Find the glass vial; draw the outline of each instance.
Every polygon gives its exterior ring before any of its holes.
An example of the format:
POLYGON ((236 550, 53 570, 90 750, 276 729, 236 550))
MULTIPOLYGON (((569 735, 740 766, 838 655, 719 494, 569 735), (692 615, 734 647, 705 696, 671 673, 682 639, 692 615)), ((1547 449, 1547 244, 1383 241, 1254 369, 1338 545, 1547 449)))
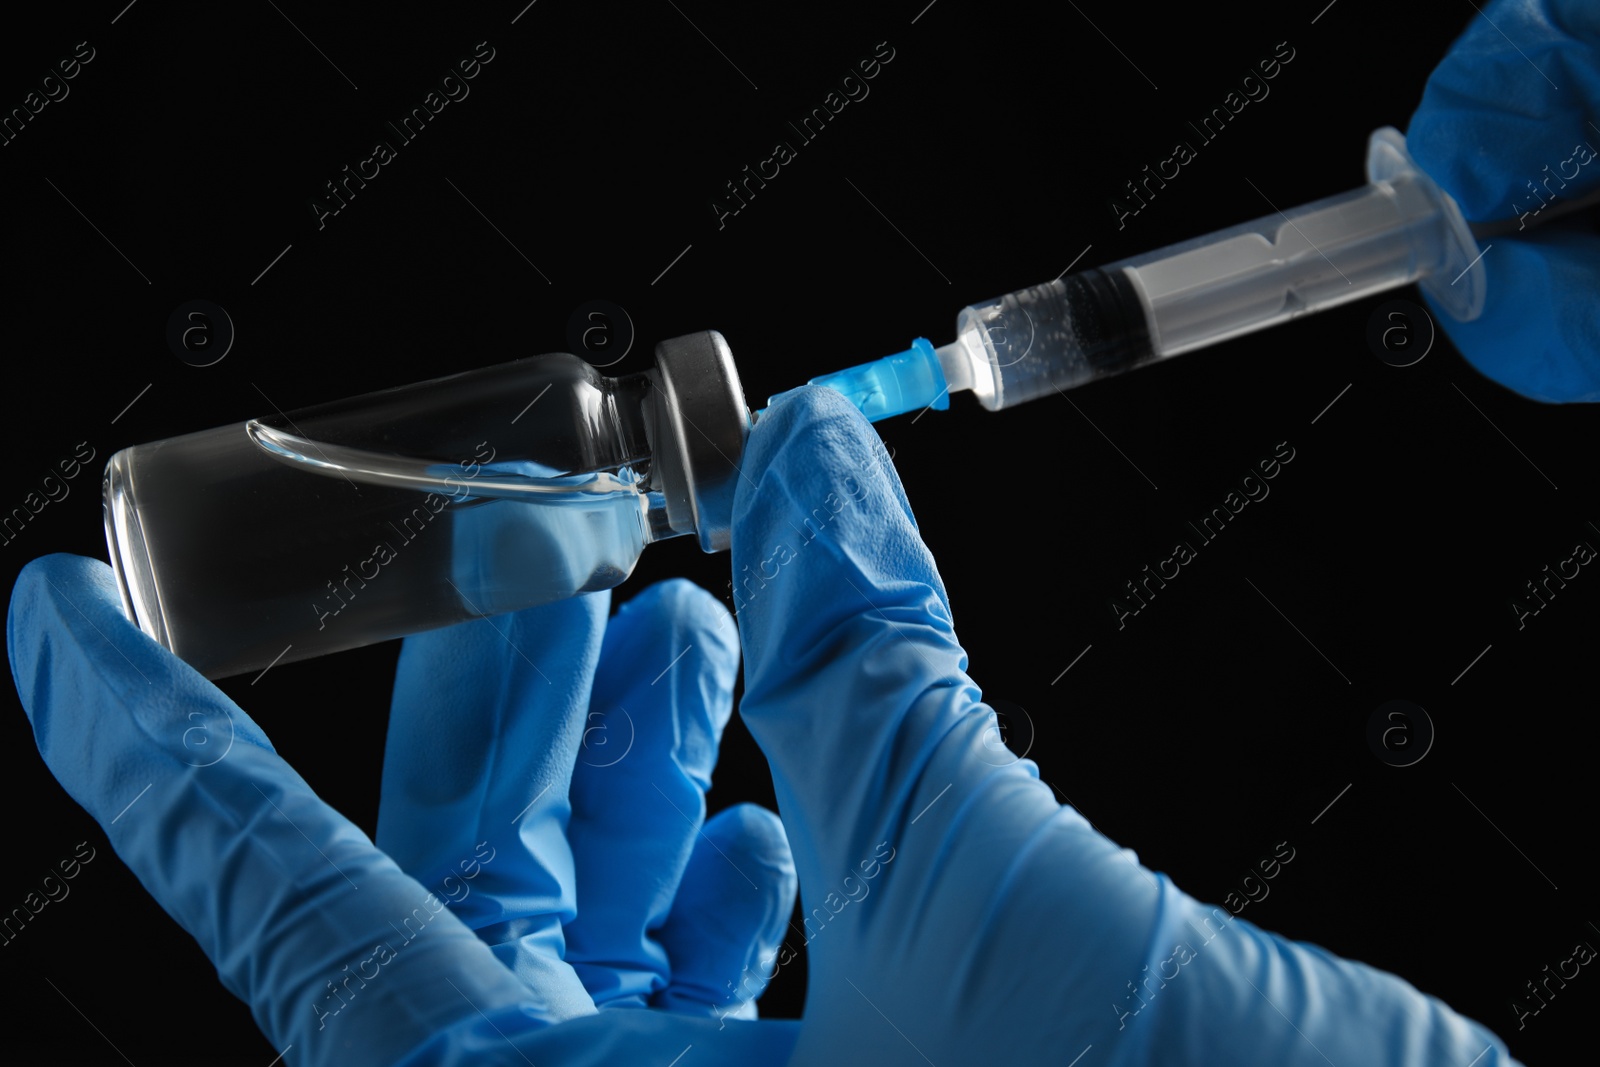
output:
POLYGON ((108 460, 103 482, 108 549, 127 615, 146 633, 213 680, 614 586, 626 579, 647 543, 693 533, 707 553, 728 548, 735 478, 750 419, 730 350, 720 334, 710 331, 661 342, 653 369, 611 380, 571 354, 545 355, 121 450, 108 460))

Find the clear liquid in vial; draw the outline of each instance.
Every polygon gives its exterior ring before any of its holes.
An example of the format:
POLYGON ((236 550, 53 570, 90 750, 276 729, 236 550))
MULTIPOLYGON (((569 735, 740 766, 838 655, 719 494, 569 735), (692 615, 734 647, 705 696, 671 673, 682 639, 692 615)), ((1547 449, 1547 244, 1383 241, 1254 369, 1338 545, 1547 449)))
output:
MULTIPOLYGON (((554 479, 521 476, 534 491, 500 496, 458 475, 456 495, 359 481, 294 465, 268 455, 238 424, 141 446, 116 454, 107 468, 106 518, 113 559, 124 593, 145 631, 211 679, 360 646, 473 618, 515 610, 618 584, 630 574, 649 537, 645 497, 635 471, 554 479)), ((518 464, 496 469, 514 479, 518 464)))

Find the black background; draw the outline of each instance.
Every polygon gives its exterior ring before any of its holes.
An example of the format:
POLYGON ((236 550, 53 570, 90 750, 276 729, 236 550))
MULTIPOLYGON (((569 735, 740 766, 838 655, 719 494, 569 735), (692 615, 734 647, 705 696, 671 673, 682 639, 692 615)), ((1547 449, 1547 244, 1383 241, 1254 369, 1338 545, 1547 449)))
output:
MULTIPOLYGON (((644 370, 657 340, 714 327, 730 341, 752 403, 819 373, 903 349, 914 335, 946 343, 963 304, 1146 250, 1268 213, 1360 184, 1367 133, 1407 122, 1429 71, 1474 12, 1471 5, 1297 4, 997 6, 950 0, 768 7, 690 2, 420 5, 174 4, 113 2, 64 8, 0 36, 0 105, 10 108, 83 39, 97 56, 0 156, 8 222, 7 510, 82 440, 97 451, 92 468, 2 551, 8 581, 28 558, 57 550, 105 557, 94 471, 117 448, 263 414, 262 393, 284 410, 567 346, 569 317, 591 298, 626 308, 638 338, 609 374, 644 370), (307 203, 483 39, 496 56, 453 104, 320 231, 307 203), (1199 157, 1120 231, 1108 201, 1285 40, 1296 57, 1199 157), (709 201, 883 41, 895 57, 817 139, 720 229, 709 201), (197 297, 225 306, 238 332, 226 360, 196 369, 166 347, 168 314, 197 297)), ((1029 406, 991 415, 961 396, 950 411, 880 424, 947 585, 975 679, 1004 714, 1011 744, 1102 830, 1201 899, 1219 901, 1281 840, 1297 854, 1244 918, 1396 972, 1497 1030, 1529 1064, 1576 1046, 1600 986, 1586 971, 1519 1032, 1509 1003, 1541 969, 1600 939, 1591 866, 1593 578, 1587 569, 1521 631, 1508 604, 1524 582, 1599 536, 1592 457, 1596 412, 1529 402, 1475 373, 1442 336, 1415 367, 1388 367, 1366 342, 1380 296, 1029 406), (1296 458, 1217 541, 1120 631, 1107 601, 1284 440, 1296 458), (1421 763, 1387 767, 1365 741, 1369 715, 1391 698, 1422 705, 1438 734, 1421 763)), ((10 795, 0 909, 10 910, 82 839, 104 853, 0 955, 9 989, 4 1056, 106 1064, 223 1061, 265 1066, 276 1054, 194 945, 145 893, 45 768, 11 690, 0 737, 10 795)), ((372 831, 396 642, 223 682, 324 797, 372 831)), ((726 594, 728 561, 680 540, 652 547, 617 598, 678 573, 726 594)), ((772 799, 764 760, 736 720, 729 730, 710 803, 772 799)), ((766 1014, 797 1015, 805 993, 803 960, 784 969, 762 1004, 766 1014)))

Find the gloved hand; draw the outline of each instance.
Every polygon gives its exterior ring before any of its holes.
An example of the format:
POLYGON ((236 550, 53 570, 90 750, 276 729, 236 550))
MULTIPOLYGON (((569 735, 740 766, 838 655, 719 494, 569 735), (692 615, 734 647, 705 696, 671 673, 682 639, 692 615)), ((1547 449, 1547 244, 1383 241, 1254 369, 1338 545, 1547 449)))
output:
MULTIPOLYGON (((781 825, 769 811, 742 805, 704 823, 705 794, 730 705, 739 652, 733 621, 711 595, 681 581, 645 589, 607 624, 608 593, 410 637, 401 651, 387 746, 377 844, 319 799, 248 716, 202 676, 147 638, 123 616, 111 569, 96 561, 58 554, 31 562, 12 594, 7 637, 14 677, 45 761, 163 908, 194 937, 289 1065, 667 1064, 692 1043, 693 1065, 784 1063, 794 1041, 795 1022, 748 1022, 793 906, 795 876, 781 825)), ((337 716, 334 693, 306 714, 337 716)))
POLYGON ((1573 218, 1533 230, 1541 216, 1600 189, 1600 7, 1592 0, 1498 0, 1483 7, 1431 76, 1406 134, 1411 156, 1461 207, 1469 223, 1510 220, 1529 228, 1479 241, 1491 247, 1481 260, 1487 275, 1487 300, 1482 316, 1470 323, 1456 322, 1429 297, 1430 308, 1463 355, 1483 374, 1531 398, 1546 401, 1600 401, 1600 236, 1573 218))
POLYGON ((809 953, 809 989, 793 1067, 902 1064, 1199 1065, 1486 1067, 1511 1063, 1499 1038, 1392 975, 1278 937, 1186 895, 1095 830, 999 742, 996 718, 969 677, 944 587, 877 434, 848 401, 828 389, 807 387, 774 404, 755 427, 745 452, 734 511, 734 588, 747 663, 741 715, 769 759, 801 886, 805 930, 791 932, 784 949, 809 953))
MULTIPOLYGON (((1395 977, 1277 937, 1187 896, 1092 828, 999 743, 996 719, 967 675, 943 587, 875 431, 846 400, 827 389, 802 388, 771 407, 750 436, 735 502, 733 574, 747 661, 743 714, 768 757, 804 891, 805 920, 773 955, 787 872, 773 827, 728 836, 716 849, 766 887, 755 900, 699 849, 660 935, 683 1004, 705 1007, 742 960, 731 986, 742 993, 805 950, 811 978, 804 1022, 733 1022, 643 1009, 586 1015, 585 998, 629 997, 660 979, 659 958, 642 934, 670 891, 670 850, 633 832, 640 788, 626 811, 603 807, 581 822, 587 767, 574 773, 570 850, 557 797, 577 747, 574 708, 610 712, 613 677, 635 721, 684 723, 683 707, 719 708, 731 660, 705 600, 695 612, 642 607, 639 622, 615 621, 597 653, 601 602, 594 597, 410 640, 401 669, 379 837, 417 874, 453 895, 469 872, 482 881, 455 906, 495 944, 492 950, 442 907, 418 938, 368 965, 362 956, 415 921, 423 887, 314 796, 237 707, 123 621, 105 567, 64 556, 30 565, 14 594, 10 628, 13 669, 47 761, 153 893, 202 946, 293 1063, 666 1064, 693 1045, 694 1064, 991 1064, 1000 1048, 1007 1064, 1227 1064, 1500 1067, 1511 1062, 1498 1038, 1395 977), (705 642, 712 664, 674 676, 677 714, 652 718, 648 665, 705 642), (226 756, 197 769, 179 737, 226 712, 238 733, 226 756), (376 973, 328 1019, 351 960, 358 976, 376 973), (494 858, 474 868, 478 840, 497 842, 494 858), (718 918, 757 937, 715 934, 718 918), (605 922, 585 930, 591 898, 605 922)), ((638 769, 671 793, 684 764, 706 768, 706 727, 686 747, 640 726, 638 769)))

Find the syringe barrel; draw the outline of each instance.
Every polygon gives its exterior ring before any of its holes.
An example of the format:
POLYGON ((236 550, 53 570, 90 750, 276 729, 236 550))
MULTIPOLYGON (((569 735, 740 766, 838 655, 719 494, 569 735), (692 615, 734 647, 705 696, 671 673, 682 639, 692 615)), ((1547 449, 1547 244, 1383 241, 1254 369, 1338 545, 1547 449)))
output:
POLYGON ((1175 355, 1415 281, 1441 267, 1449 257, 1451 232, 1445 215, 1427 180, 1405 174, 1392 181, 1379 182, 1101 268, 1123 274, 1134 286, 1146 313, 1151 346, 1161 357, 1175 355))
POLYGON ((1367 186, 1112 264, 967 307, 959 316, 956 341, 938 351, 950 389, 970 388, 985 407, 994 411, 1418 280, 1457 319, 1471 320, 1482 306, 1484 281, 1477 248, 1455 204, 1408 158, 1399 132, 1386 128, 1375 132, 1369 144, 1367 186))

